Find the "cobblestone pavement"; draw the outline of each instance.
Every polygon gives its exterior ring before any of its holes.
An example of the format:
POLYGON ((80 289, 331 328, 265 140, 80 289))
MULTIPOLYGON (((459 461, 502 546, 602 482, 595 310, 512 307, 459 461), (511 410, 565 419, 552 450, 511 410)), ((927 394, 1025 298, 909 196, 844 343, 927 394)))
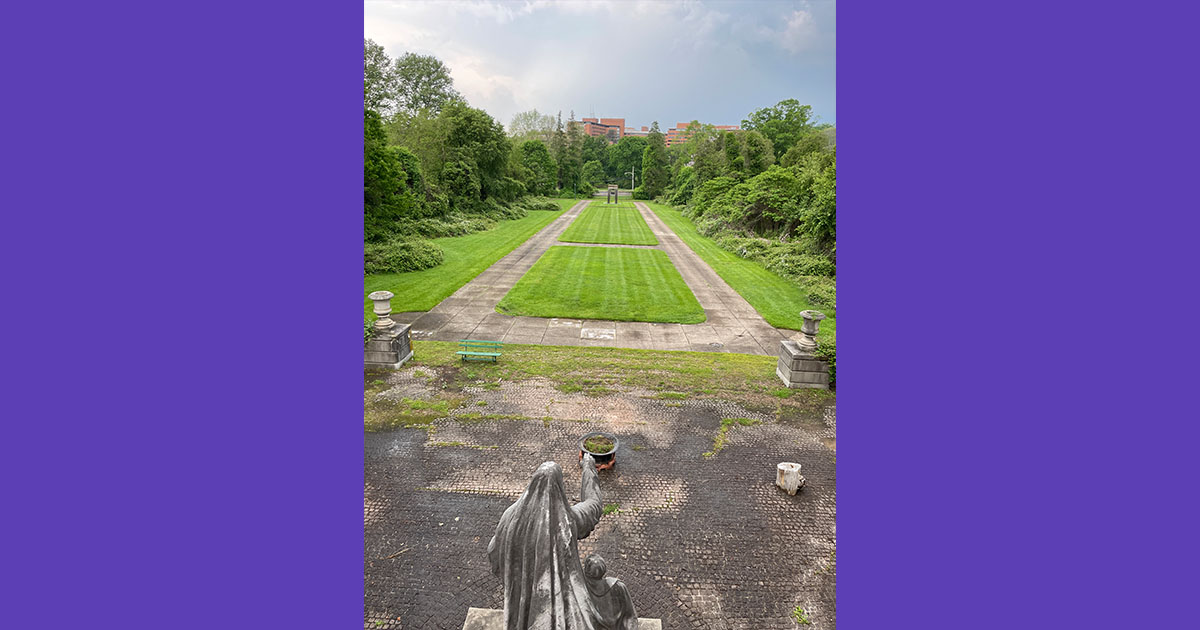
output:
MULTIPOLYGON (((603 429, 620 437, 616 468, 600 475, 603 502, 620 510, 603 517, 592 535, 579 543, 581 554, 599 553, 609 561, 609 574, 626 581, 640 616, 662 619, 664 628, 762 630, 799 628, 791 615, 800 606, 815 628, 836 628, 836 527, 835 408, 828 406, 821 417, 780 423, 773 415, 717 399, 659 400, 638 389, 600 397, 564 393, 536 380, 465 388, 468 400, 450 416, 434 421, 434 430, 408 429, 366 434, 365 509, 365 628, 460 630, 468 607, 501 608, 502 583, 490 573, 485 549, 503 510, 520 495, 537 464, 552 459, 564 467, 568 491, 578 500, 579 480, 577 439, 586 432, 603 429), (808 484, 793 498, 774 485, 776 463, 799 462, 808 484), (723 418, 750 418, 763 424, 728 426, 725 445, 709 458, 723 418)), ((431 398, 437 383, 420 366, 388 374, 384 391, 365 396, 431 398)))
MULTIPOLYGON (((643 204, 635 204, 660 242, 658 246, 623 246, 663 250, 667 254, 705 311, 707 320, 699 324, 628 322, 511 316, 495 312, 496 305, 549 247, 558 244, 557 239, 578 216, 587 203, 580 202, 428 312, 399 312, 392 315, 394 321, 412 324, 411 338, 421 340, 455 341, 466 338, 494 340, 506 343, 616 347, 713 352, 732 352, 772 356, 778 353, 779 342, 793 333, 773 328, 739 295, 643 204)), ((620 246, 599 244, 568 244, 574 246, 620 246)))

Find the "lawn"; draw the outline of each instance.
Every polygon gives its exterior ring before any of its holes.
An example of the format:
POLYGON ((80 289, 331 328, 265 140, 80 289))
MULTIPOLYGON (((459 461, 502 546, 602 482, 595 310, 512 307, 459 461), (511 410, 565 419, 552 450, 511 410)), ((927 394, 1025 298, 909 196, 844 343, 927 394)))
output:
MULTIPOLYGON (((764 268, 756 262, 744 259, 719 247, 715 242, 699 233, 693 223, 676 209, 656 203, 647 203, 648 207, 724 280, 745 299, 773 326, 794 330, 799 330, 803 323, 799 313, 808 309, 821 310, 810 306, 801 288, 794 283, 764 268)), ((836 340, 836 329, 835 318, 829 317, 821 322, 818 338, 830 341, 836 340)))
MULTIPOLYGON (((561 211, 530 211, 525 218, 499 222, 494 229, 462 236, 432 239, 446 254, 442 265, 421 271, 393 274, 367 275, 364 282, 364 295, 379 290, 388 290, 395 294, 392 303, 394 312, 421 311, 429 310, 529 238, 560 215, 561 211)), ((556 200, 564 210, 575 204, 578 200, 556 200)), ((371 302, 364 297, 365 313, 373 318, 371 302)))
POLYGON ((701 323, 707 319, 702 308, 664 252, 651 249, 553 246, 543 255, 498 304, 497 311, 512 315, 651 322, 701 323))
POLYGON ((640 245, 658 245, 657 240, 634 205, 630 202, 607 204, 593 200, 589 205, 561 236, 557 240, 565 242, 640 245))
MULTIPOLYGON (((464 364, 456 354, 460 347, 456 342, 413 341, 414 358, 406 367, 424 368, 425 378, 440 377, 444 387, 434 400, 406 399, 400 403, 372 397, 364 413, 367 431, 411 427, 430 428, 433 420, 450 416, 450 410, 463 406, 463 387, 499 388, 499 383, 546 379, 561 392, 605 396, 621 388, 640 388, 654 392, 655 398, 672 401, 713 398, 735 401, 752 409, 775 414, 778 420, 797 421, 820 416, 822 407, 835 401, 835 393, 825 389, 784 389, 775 373, 777 357, 728 353, 716 353, 507 344, 500 362, 464 364)), ((365 387, 370 392, 386 387, 381 371, 366 371, 365 387)), ((488 408, 482 408, 468 416, 454 416, 464 420, 489 420, 488 408)), ((509 415, 500 419, 520 419, 509 415)))

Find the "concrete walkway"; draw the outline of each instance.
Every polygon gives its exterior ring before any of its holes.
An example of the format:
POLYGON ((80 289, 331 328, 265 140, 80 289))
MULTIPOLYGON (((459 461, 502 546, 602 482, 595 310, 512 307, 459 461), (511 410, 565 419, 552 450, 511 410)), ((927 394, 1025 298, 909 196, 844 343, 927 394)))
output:
POLYGON ((730 287, 642 202, 635 205, 661 244, 637 248, 660 249, 666 253, 705 311, 707 320, 700 324, 651 323, 508 316, 494 311, 498 302, 552 245, 583 245, 556 242, 558 238, 586 207, 587 201, 581 201, 525 242, 428 312, 394 313, 392 320, 412 324, 412 338, 419 340, 456 341, 462 339, 498 340, 502 343, 618 347, 647 349, 745 353, 772 356, 778 353, 779 342, 791 334, 771 327, 736 291, 730 287))

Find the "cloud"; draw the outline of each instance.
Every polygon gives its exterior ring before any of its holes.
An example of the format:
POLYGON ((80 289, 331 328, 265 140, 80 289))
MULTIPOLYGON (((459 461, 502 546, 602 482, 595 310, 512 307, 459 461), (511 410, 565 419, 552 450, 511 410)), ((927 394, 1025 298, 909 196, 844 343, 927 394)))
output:
POLYGON ((820 36, 815 20, 810 12, 803 10, 796 10, 788 17, 785 27, 778 35, 780 46, 793 54, 803 52, 815 46, 820 36))
POLYGON ((365 0, 364 35, 382 45, 393 59, 407 52, 436 56, 449 67, 456 88, 472 104, 506 124, 516 112, 535 108, 552 114, 561 109, 565 120, 573 108, 578 115, 626 116, 629 126, 648 125, 657 118, 662 125, 698 117, 719 124, 736 123, 749 112, 792 96, 813 105, 815 113, 832 122, 835 96, 833 82, 833 3, 814 2, 626 1, 598 0, 561 2, 548 0, 460 2, 399 2, 395 0, 365 0), (724 88, 714 91, 714 81, 724 88))

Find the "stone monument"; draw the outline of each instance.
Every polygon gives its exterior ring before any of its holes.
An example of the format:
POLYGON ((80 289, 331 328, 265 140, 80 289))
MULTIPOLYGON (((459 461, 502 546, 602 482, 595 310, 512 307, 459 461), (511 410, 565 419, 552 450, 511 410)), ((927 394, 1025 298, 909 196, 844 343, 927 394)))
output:
POLYGON ((816 336, 820 321, 827 317, 821 312, 810 310, 804 310, 800 314, 804 322, 799 335, 795 340, 785 340, 781 342, 777 370, 777 374, 788 388, 813 388, 828 389, 829 378, 827 362, 819 360, 815 354, 817 349, 816 336))
POLYGON ((379 369, 397 369, 413 357, 410 332, 411 324, 398 324, 390 319, 391 308, 390 301, 394 294, 388 291, 376 291, 367 296, 374 302, 373 311, 377 317, 373 325, 372 338, 366 342, 365 355, 365 367, 379 369))
POLYGON ((492 572, 503 581, 504 610, 470 608, 462 630, 661 630, 661 619, 638 619, 630 594, 621 580, 606 576, 607 568, 604 558, 591 554, 584 564, 580 562, 577 541, 588 536, 602 517, 603 509, 595 460, 587 453, 580 462, 582 469, 581 502, 573 506, 568 501, 561 468, 556 462, 545 462, 537 468, 526 490, 503 514, 487 549, 492 572))
POLYGON ((606 204, 611 203, 615 204, 619 203, 619 191, 618 186, 614 184, 610 184, 608 187, 608 195, 606 199, 606 204))

